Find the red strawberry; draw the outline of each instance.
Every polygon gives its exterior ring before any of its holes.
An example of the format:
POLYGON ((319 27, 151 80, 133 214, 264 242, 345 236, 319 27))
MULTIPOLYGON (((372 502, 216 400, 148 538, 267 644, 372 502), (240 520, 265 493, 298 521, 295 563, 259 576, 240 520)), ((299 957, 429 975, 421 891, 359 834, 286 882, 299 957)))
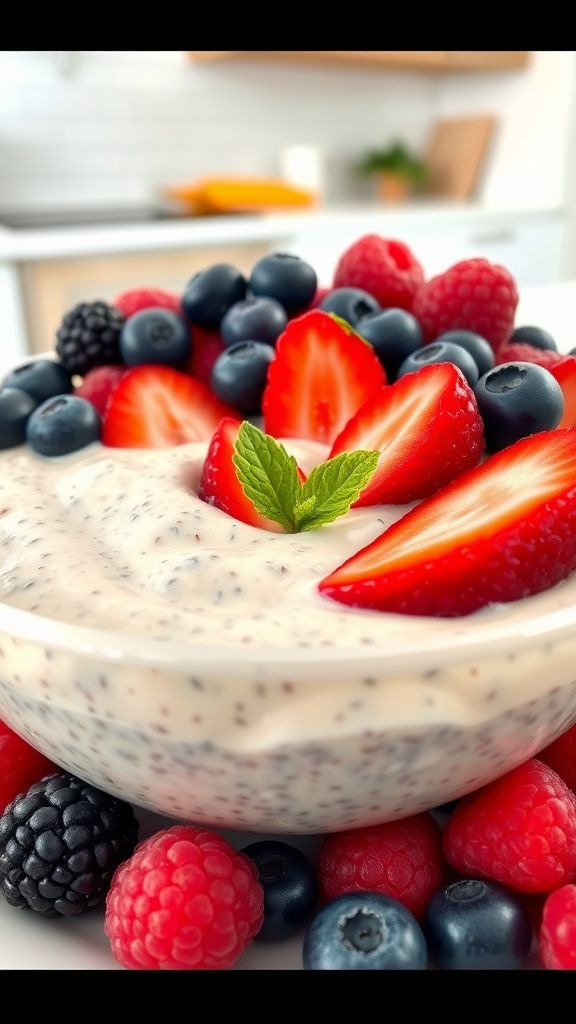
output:
POLYGON ((97 410, 102 417, 104 415, 110 395, 126 372, 126 368, 121 366, 100 366, 88 372, 79 386, 75 389, 74 394, 90 402, 97 410))
POLYGON ((235 415, 235 411, 215 397, 204 384, 172 368, 155 365, 141 365, 126 372, 122 380, 112 394, 104 419, 102 435, 103 444, 115 447, 156 448, 173 446, 185 443, 210 440, 223 417, 235 415))
POLYGON ((225 346, 218 332, 208 330, 198 325, 191 325, 192 345, 187 368, 189 373, 205 384, 210 385, 212 369, 217 358, 224 350, 225 346))
POLYGON ((157 307, 170 310, 178 314, 182 312, 180 299, 176 294, 159 289, 143 288, 128 290, 118 295, 112 304, 120 310, 126 318, 144 309, 157 307))
POLYGON ((459 262, 445 272, 431 279, 418 292, 412 310, 422 327, 426 341, 431 341, 449 330, 461 328, 480 334, 496 349, 508 339, 512 333, 518 297, 515 281, 505 268, 491 263, 485 259, 470 259, 459 262))
POLYGON ((531 345, 522 343, 501 345, 495 356, 495 365, 499 365, 510 362, 529 362, 543 367, 550 370, 556 365, 565 360, 566 357, 555 351, 538 349, 531 345))
POLYGON ((330 445, 349 419, 372 394, 386 383, 385 373, 371 346, 360 338, 348 325, 319 310, 314 310, 290 322, 277 342, 276 357, 270 366, 263 402, 265 431, 276 437, 306 438, 330 445))
POLYGON ((397 240, 383 238, 373 233, 362 237, 344 252, 337 265, 334 277, 334 288, 349 286, 362 289, 373 295, 383 308, 398 307, 411 311, 416 293, 424 281, 423 269, 407 245, 397 240))
POLYGON ((361 449, 381 451, 378 467, 372 479, 355 504, 362 505, 408 503, 428 496, 479 462, 483 448, 483 425, 474 394, 459 370, 451 363, 427 365, 374 394, 347 424, 334 442, 330 457, 361 449))
POLYGON ((572 428, 576 427, 576 358, 573 356, 566 356, 554 366, 550 367, 550 371, 560 385, 564 396, 564 400, 565 404, 563 416, 558 426, 561 428, 572 428))
POLYGON ((520 599, 552 587, 576 569, 576 431, 558 430, 539 433, 519 441, 469 471, 404 516, 320 583, 320 590, 328 596, 349 605, 417 615, 462 616, 492 602, 506 602, 520 599))

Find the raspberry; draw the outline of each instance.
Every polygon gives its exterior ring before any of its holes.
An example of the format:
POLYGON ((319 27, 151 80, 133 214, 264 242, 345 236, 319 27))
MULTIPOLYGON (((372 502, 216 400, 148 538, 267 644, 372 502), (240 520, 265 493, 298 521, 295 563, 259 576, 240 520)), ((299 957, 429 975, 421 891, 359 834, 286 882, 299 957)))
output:
POLYGON ((57 767, 42 754, 37 751, 9 728, 4 722, 0 721, 0 814, 3 814, 7 806, 21 793, 25 792, 32 784, 48 774, 58 771, 57 767))
POLYGON ((83 380, 81 385, 75 389, 74 394, 88 401, 95 407, 102 417, 105 413, 109 397, 126 371, 125 367, 113 366, 102 366, 91 370, 83 380))
POLYGON ((509 362, 526 362, 533 363, 548 369, 565 361, 566 356, 554 351, 538 349, 528 344, 515 343, 502 345, 498 350, 495 357, 495 366, 509 362))
POLYGON ((538 758, 560 776, 569 789, 576 792, 576 724, 546 748, 538 754, 538 758))
POLYGON ((263 918, 263 892, 254 863, 246 856, 237 852, 217 833, 184 826, 175 826, 159 832, 139 845, 131 859, 121 866, 114 877, 107 901, 105 927, 115 957, 124 966, 131 969, 224 969, 232 966, 260 929, 263 918))
POLYGON ((459 804, 444 833, 444 852, 450 864, 464 876, 486 878, 498 881, 516 891, 529 893, 548 892, 576 879, 576 797, 554 771, 537 760, 533 759, 468 797, 459 804))
POLYGON ((542 923, 540 934, 540 955, 543 965, 549 970, 576 970, 576 885, 567 885, 552 893, 547 899, 544 907, 542 923))
POLYGON ((219 355, 224 351, 225 347, 219 333, 193 324, 191 328, 192 342, 192 347, 187 369, 190 374, 210 387, 212 368, 219 355))
POLYGON ((411 310, 417 292, 424 280, 423 269, 409 248, 403 242, 383 238, 377 235, 367 235, 362 237, 344 252, 337 265, 334 277, 334 288, 350 286, 362 289, 372 295, 384 309, 394 307, 411 310))
POLYGON ((429 814, 421 814, 404 820, 354 830, 328 836, 324 840, 320 858, 319 877, 321 898, 325 901, 356 891, 369 891, 398 900, 417 917, 421 918, 433 894, 441 887, 444 877, 444 864, 439 826, 429 814))
POLYGON ((460 328, 472 331, 484 337, 495 350, 509 338, 512 332, 518 297, 515 281, 505 268, 491 263, 485 259, 471 259, 459 262, 445 272, 431 279, 419 291, 414 301, 413 312, 422 326, 426 341, 431 341, 447 331, 460 328))
POLYGON ((179 297, 175 294, 159 289, 142 288, 128 290, 118 295, 112 304, 122 312, 126 319, 141 310, 154 307, 167 309, 181 315, 182 311, 179 297))

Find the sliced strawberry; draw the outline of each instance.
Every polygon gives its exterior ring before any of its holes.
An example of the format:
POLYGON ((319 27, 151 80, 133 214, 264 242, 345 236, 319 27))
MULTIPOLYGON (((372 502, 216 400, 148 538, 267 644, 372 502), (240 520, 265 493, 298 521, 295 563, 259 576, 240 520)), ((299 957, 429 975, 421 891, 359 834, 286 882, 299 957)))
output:
POLYGON ((388 503, 406 503, 427 497, 479 462, 483 449, 483 425, 474 394, 460 371, 451 363, 427 365, 374 394, 350 420, 335 440, 329 457, 362 449, 380 451, 378 466, 374 476, 355 504, 359 506, 388 503))
POLYGON ((223 352, 225 347, 220 335, 217 331, 211 331, 198 325, 192 325, 190 329, 192 338, 191 352, 187 368, 189 373, 196 378, 206 384, 210 384, 212 369, 217 358, 223 352))
POLYGON ((346 323, 318 310, 313 310, 290 322, 276 344, 276 359, 271 363, 263 399, 265 431, 275 437, 305 438, 330 445, 349 419, 372 394, 386 383, 385 373, 371 346, 360 338, 346 323))
POLYGON ((576 430, 547 431, 523 439, 463 475, 404 516, 320 583, 321 592, 337 601, 354 606, 417 615, 462 616, 493 602, 508 602, 536 594, 558 583, 576 569, 576 430))
POLYGON ((550 371, 562 388, 565 403, 563 416, 559 424, 559 428, 572 428, 576 427, 576 358, 573 356, 566 356, 562 361, 549 368, 550 371))
POLYGON ((210 440, 223 417, 236 415, 235 410, 215 397, 206 385, 172 368, 155 365, 141 365, 126 372, 111 396, 103 424, 102 438, 103 444, 116 447, 154 448, 174 446, 185 443, 210 440))

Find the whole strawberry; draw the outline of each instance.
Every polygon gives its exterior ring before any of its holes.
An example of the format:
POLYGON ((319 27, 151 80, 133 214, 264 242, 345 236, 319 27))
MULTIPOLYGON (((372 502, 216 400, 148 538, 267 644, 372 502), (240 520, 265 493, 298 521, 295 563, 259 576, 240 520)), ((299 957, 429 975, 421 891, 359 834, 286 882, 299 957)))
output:
POLYGON ((346 250, 339 260, 335 271, 333 288, 352 287, 361 289, 372 295, 383 309, 394 308, 412 309, 416 293, 424 281, 424 270, 407 245, 399 241, 370 234, 362 237, 346 250))
POLYGON ((445 272, 431 279, 417 293, 412 310, 423 329, 425 341, 430 342, 445 332, 455 329, 465 329, 476 333, 485 338, 495 350, 507 341, 513 330, 518 294, 514 279, 506 269, 485 259, 479 258, 461 261, 445 272))

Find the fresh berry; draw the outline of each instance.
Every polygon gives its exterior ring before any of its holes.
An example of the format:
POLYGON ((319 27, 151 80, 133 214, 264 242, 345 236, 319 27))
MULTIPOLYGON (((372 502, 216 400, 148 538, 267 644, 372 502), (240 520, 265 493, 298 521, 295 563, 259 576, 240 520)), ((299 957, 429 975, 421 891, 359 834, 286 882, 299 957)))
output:
POLYGON ((316 293, 317 287, 317 278, 314 269, 298 256, 284 253, 275 253, 262 258, 254 265, 249 281, 249 291, 256 296, 265 296, 277 300, 286 311, 289 317, 300 314, 309 307, 316 293))
POLYGON ((191 345, 190 332, 182 317, 169 310, 158 308, 150 308, 141 311, 128 318, 124 324, 120 336, 120 349, 123 360, 127 366, 135 366, 143 364, 162 364, 181 369, 185 366, 190 353, 191 345))
POLYGON ((438 341, 424 346, 407 357, 398 369, 398 378, 415 372, 428 364, 451 363, 458 368, 472 387, 476 384, 479 374, 477 365, 472 357, 466 350, 455 344, 448 342, 442 342, 438 341))
POLYGON ((250 943, 261 926, 263 914, 263 893, 253 861, 237 852, 221 837, 213 832, 182 826, 175 826, 159 832, 139 845, 133 856, 116 871, 107 900, 105 927, 115 957, 125 967, 131 969, 151 969, 190 970, 230 968, 250 943))
POLYGON ((223 401, 230 403, 245 414, 255 414, 260 412, 263 394, 266 387, 270 365, 274 359, 274 349, 269 345, 262 342, 244 341, 236 344, 225 350, 214 363, 211 378, 212 391, 223 401))
POLYGON ((19 908, 28 907, 46 917, 77 915, 102 904, 116 867, 132 853, 137 839, 138 825, 130 806, 66 773, 59 773, 32 785, 25 794, 17 797, 7 808, 0 820, 0 890, 10 905, 19 908))
POLYGON ((533 758, 506 775, 461 801, 444 832, 444 852, 450 864, 462 874, 498 881, 516 891, 528 893, 549 892, 576 879, 576 797, 554 771, 533 758))
POLYGON ((544 906, 540 937, 540 957, 545 968, 549 970, 576 970, 576 885, 570 884, 558 889, 549 895, 544 906))
POLYGON ((42 754, 36 750, 10 729, 4 722, 0 721, 0 815, 4 813, 8 805, 20 794, 24 792, 35 782, 44 776, 58 771, 57 767, 42 754))
POLYGON ((521 441, 469 471, 412 510, 320 583, 320 592, 347 605, 415 615, 462 616, 491 603, 518 600, 550 588, 576 570, 576 431, 544 432, 521 441))
POLYGON ((223 417, 235 415, 235 411, 215 397, 205 384, 169 367, 155 366, 139 366, 127 371, 111 396, 104 420, 102 435, 103 444, 112 447, 158 448, 210 440, 223 417))
POLYGON ((362 289, 345 287, 333 289, 319 302, 319 308, 326 312, 332 313, 346 320, 351 326, 356 327, 363 318, 377 314, 381 312, 379 304, 370 294, 362 289))
POLYGON ((59 363, 54 360, 40 359, 23 364, 11 371, 3 381, 2 388, 18 389, 27 393, 39 404, 54 396, 70 393, 72 389, 72 383, 70 373, 59 363))
POLYGON ((321 909, 310 924, 305 937, 303 951, 303 962, 305 970, 425 970, 427 961, 427 950, 424 937, 416 920, 404 906, 395 900, 370 892, 355 892, 334 900, 321 909))
POLYGON ((357 325, 356 329, 363 338, 371 344, 386 372, 387 377, 390 382, 395 380, 400 366, 406 358, 422 346, 422 332, 417 320, 409 312, 402 309, 388 309, 363 318, 357 325))
POLYGON ((519 970, 526 960, 531 947, 532 931, 529 917, 517 896, 496 884, 473 879, 466 879, 448 885, 433 897, 428 907, 423 927, 430 955, 438 968, 448 970, 519 970))
POLYGON ((15 447, 25 442, 28 421, 37 404, 36 400, 26 392, 15 388, 6 388, 0 392, 0 450, 15 447))
POLYGON ((487 372, 495 366, 495 358, 493 350, 485 338, 471 331, 463 330, 451 330, 439 336, 436 340, 439 343, 448 343, 456 345, 465 350, 473 359, 476 364, 480 376, 487 372))
POLYGON ((416 373, 409 374, 390 386, 382 388, 369 399, 348 422, 334 442, 330 457, 359 450, 380 450, 380 456, 376 471, 356 502, 356 506, 379 504, 403 504, 427 497, 468 469, 478 464, 483 451, 483 426, 474 395, 458 369, 449 362, 424 367, 416 373))
POLYGON ((540 327, 532 326, 521 326, 514 330, 509 340, 509 344, 527 344, 535 348, 546 351, 557 351, 557 345, 553 337, 546 331, 540 327))
POLYGON ((51 457, 69 454, 99 440, 102 427, 101 417, 91 403, 82 398, 71 395, 62 395, 47 400, 34 411, 28 420, 26 434, 29 445, 39 454, 51 457))
POLYGON ((161 289, 144 288, 140 289, 130 289, 118 295, 112 304, 120 311, 126 319, 143 310, 153 307, 167 309, 177 314, 181 314, 182 310, 180 299, 176 294, 161 289))
POLYGON ((565 732, 557 739, 538 754, 538 759, 555 771, 572 791, 576 792, 576 725, 565 732))
POLYGON ((496 353, 494 361, 495 365, 501 365, 505 363, 516 362, 525 362, 532 363, 550 370, 566 358, 555 351, 539 349, 527 344, 522 343, 507 343, 500 347, 496 353))
POLYGON ((441 885, 444 877, 444 863, 439 826, 429 814, 420 814, 406 819, 327 836, 322 846, 319 869, 321 899, 325 901, 356 891, 370 891, 400 901, 416 918, 421 918, 430 899, 441 885))
POLYGON ((332 288, 328 288, 326 287, 322 288, 318 287, 316 292, 309 306, 307 311, 318 308, 325 297, 329 295, 333 290, 332 288))
POLYGON ((65 315, 57 334, 56 351, 63 366, 72 374, 85 375, 96 366, 115 364, 120 363, 119 339, 124 317, 119 310, 101 301, 89 303, 80 303, 65 315))
POLYGON ((416 293, 424 281, 424 271, 407 245, 397 240, 387 239, 374 234, 370 234, 362 237, 346 250, 338 262, 334 277, 334 287, 353 287, 362 289, 372 295, 383 309, 397 307, 408 310, 412 309, 416 293))
POLYGON ((523 438, 541 431, 552 430, 560 424, 564 411, 564 399, 562 390, 559 384, 548 370, 532 363, 513 362, 499 365, 479 379, 475 387, 475 393, 481 415, 484 421, 487 447, 490 451, 498 451, 523 438))
POLYGON ((82 398, 91 403, 102 417, 104 416, 110 396, 126 372, 125 368, 120 366, 102 366, 90 371, 84 378, 81 384, 75 389, 74 394, 78 397, 82 398))
POLYGON ((567 356, 555 365, 550 367, 550 372, 555 379, 559 384, 562 390, 564 398, 564 411, 561 419, 558 425, 561 428, 571 428, 576 427, 576 359, 572 356, 567 356))
POLYGON ((509 339, 513 327, 518 295, 514 280, 507 270, 484 259, 472 259, 459 262, 445 272, 431 279, 419 290, 414 303, 413 312, 421 324, 426 341, 432 341, 449 330, 462 329, 476 333, 487 340, 495 350, 509 339))
POLYGON ((264 840, 250 845, 241 851, 254 861, 264 893, 264 920, 256 939, 267 942, 280 941, 291 937, 302 929, 315 909, 318 896, 318 883, 312 864, 304 854, 289 844, 274 840, 264 840))
POLYGON ((258 512, 253 503, 246 495, 237 476, 233 460, 236 442, 241 424, 237 419, 225 418, 220 424, 210 444, 203 468, 199 489, 200 499, 220 509, 235 519, 257 528, 282 533, 282 529, 277 522, 267 519, 258 512))
POLYGON ((210 385, 212 371, 214 364, 225 348, 219 331, 211 331, 198 325, 191 325, 192 348, 187 367, 187 371, 204 384, 210 385))
POLYGON ((285 309, 275 299, 264 297, 252 297, 237 303, 229 309, 222 321, 221 328, 221 334, 224 344, 229 347, 243 341, 258 341, 274 346, 278 338, 287 325, 288 319, 285 309))
POLYGON ((246 297, 246 280, 239 270, 228 264, 216 264, 194 275, 188 283, 181 300, 183 311, 190 322, 209 329, 216 329, 230 307, 246 297))
POLYGON ((276 437, 306 438, 330 445, 348 421, 371 395, 386 383, 385 373, 371 347, 346 325, 320 310, 314 310, 291 322, 277 344, 275 360, 270 369, 263 399, 265 431, 276 437))

